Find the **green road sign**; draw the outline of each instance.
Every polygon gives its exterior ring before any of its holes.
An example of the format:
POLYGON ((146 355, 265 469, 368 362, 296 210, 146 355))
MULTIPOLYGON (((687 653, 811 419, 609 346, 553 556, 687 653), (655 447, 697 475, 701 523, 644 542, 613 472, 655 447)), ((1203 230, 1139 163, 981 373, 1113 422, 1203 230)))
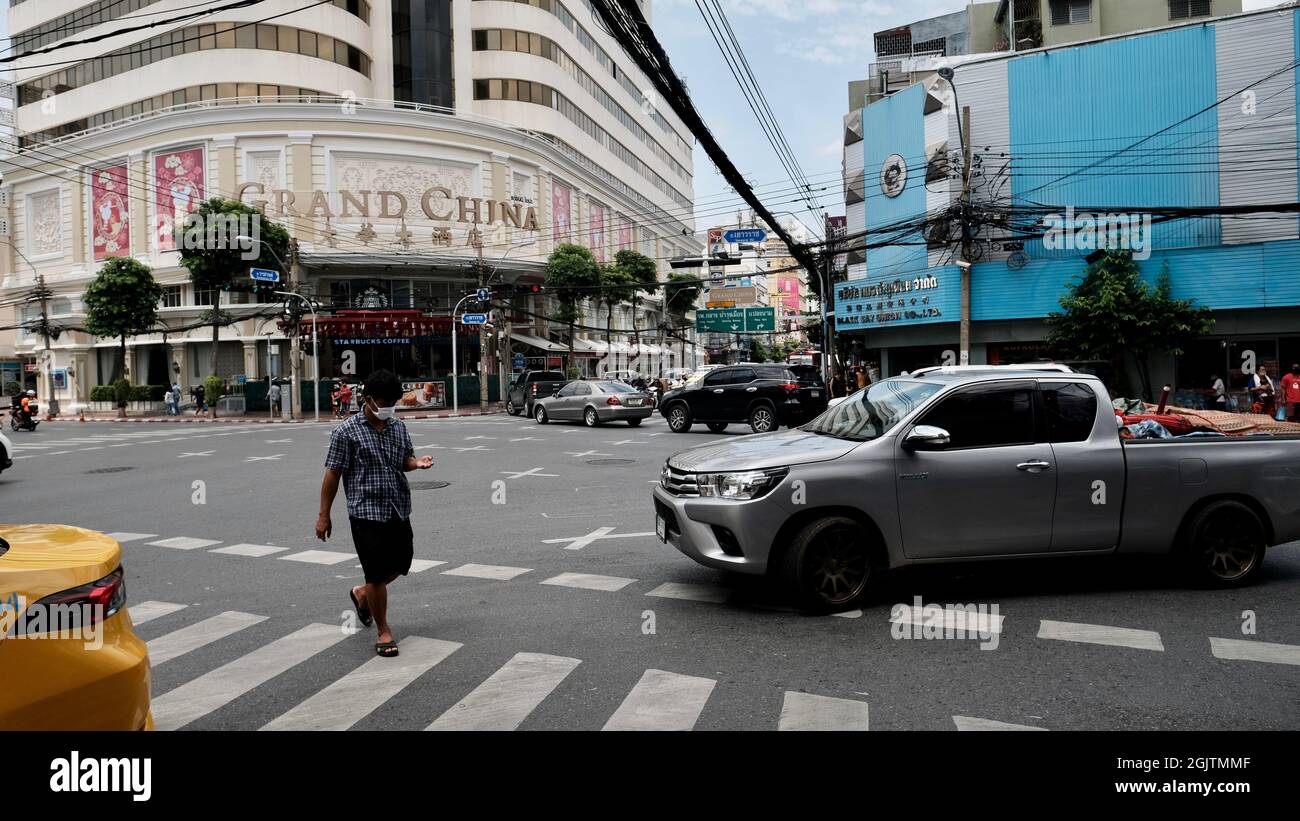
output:
POLYGON ((750 332, 775 331, 775 309, 771 307, 745 308, 746 322, 746 330, 750 332))
POLYGON ((737 332, 742 332, 746 330, 745 326, 746 312, 742 307, 734 309, 712 309, 696 311, 697 325, 697 330, 702 331, 737 332))

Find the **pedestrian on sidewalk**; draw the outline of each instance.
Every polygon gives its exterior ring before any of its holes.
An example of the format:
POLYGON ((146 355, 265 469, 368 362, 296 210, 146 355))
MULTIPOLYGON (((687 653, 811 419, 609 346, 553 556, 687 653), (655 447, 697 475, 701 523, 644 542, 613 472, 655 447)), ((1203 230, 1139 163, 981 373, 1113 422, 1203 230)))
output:
POLYGON ((1289 372, 1281 380, 1282 399, 1287 410, 1286 419, 1293 422, 1300 422, 1300 363, 1293 363, 1289 372))
POLYGON ((316 534, 322 542, 332 534, 331 509, 341 481, 344 487, 353 542, 363 570, 365 584, 351 588, 349 595, 362 624, 368 627, 373 621, 377 629, 376 655, 386 657, 399 655, 388 620, 388 586, 399 575, 408 574, 413 558, 413 533, 410 521, 412 499, 404 472, 433 467, 432 456, 415 457, 412 442, 404 423, 397 418, 395 406, 403 393, 401 382, 389 371, 379 370, 366 379, 361 411, 334 429, 326 457, 316 534))
POLYGON ((272 416, 277 417, 281 415, 281 389, 278 383, 272 381, 268 392, 268 396, 270 403, 272 416))
POLYGON ((204 384, 200 383, 191 389, 191 394, 195 404, 195 415, 197 416, 205 414, 207 409, 205 399, 205 389, 204 384))
POLYGON ((169 415, 179 416, 179 407, 181 399, 181 390, 178 383, 173 383, 168 392, 168 407, 169 415))

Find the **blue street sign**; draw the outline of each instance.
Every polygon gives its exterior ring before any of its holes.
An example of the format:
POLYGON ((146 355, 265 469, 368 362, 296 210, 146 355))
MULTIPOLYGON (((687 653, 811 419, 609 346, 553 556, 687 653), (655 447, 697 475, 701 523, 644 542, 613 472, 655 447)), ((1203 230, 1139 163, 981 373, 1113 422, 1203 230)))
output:
POLYGON ((478 288, 476 295, 478 301, 482 302, 489 301, 491 293, 489 288, 478 288))
POLYGON ((767 235, 764 229, 737 229, 729 230, 724 233, 724 239, 729 243, 755 243, 764 241, 767 235))
POLYGON ((276 270, 256 268, 251 268, 249 272, 251 280, 278 283, 280 280, 280 272, 276 270))
POLYGON ((474 314, 466 313, 461 316, 462 324, 471 325, 479 325, 486 324, 487 320, 487 315, 482 313, 474 314))
POLYGON ((525 368, 527 364, 526 357, 521 353, 515 353, 512 358, 512 368, 516 370, 521 370, 525 368))

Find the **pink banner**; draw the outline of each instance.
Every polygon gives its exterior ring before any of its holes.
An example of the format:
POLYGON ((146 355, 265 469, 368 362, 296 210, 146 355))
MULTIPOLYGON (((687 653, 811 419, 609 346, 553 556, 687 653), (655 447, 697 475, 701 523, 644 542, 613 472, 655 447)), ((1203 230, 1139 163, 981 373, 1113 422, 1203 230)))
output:
POLYGON ((604 262, 606 258, 605 237, 605 208, 593 202, 590 206, 589 244, 598 262, 604 262))
POLYGON ((155 238, 158 250, 174 250, 176 246, 173 229, 189 213, 195 209, 205 196, 204 150, 200 147, 155 154, 153 159, 155 192, 155 207, 154 226, 155 238))
POLYGON ((800 290, 801 284, 798 277, 778 277, 778 289, 780 293, 780 302, 783 307, 783 313, 790 314, 798 314, 800 307, 800 290))
POLYGON ((633 230, 630 222, 624 220, 620 222, 618 233, 618 242, 619 250, 631 250, 633 243, 633 230))
POLYGON ((552 213, 553 241, 557 243, 567 242, 570 236, 571 218, 571 189, 560 183, 552 181, 552 213))
POLYGON ((93 260, 98 262, 113 256, 125 256, 130 254, 130 212, 128 194, 128 165, 122 164, 91 171, 91 201, 93 260))

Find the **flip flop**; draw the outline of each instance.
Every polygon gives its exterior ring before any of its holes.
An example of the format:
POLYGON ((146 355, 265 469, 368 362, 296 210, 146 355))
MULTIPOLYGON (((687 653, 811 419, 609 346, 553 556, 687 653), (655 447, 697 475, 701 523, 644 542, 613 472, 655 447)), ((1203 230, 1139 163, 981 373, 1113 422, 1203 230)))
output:
POLYGON ((360 621, 363 626, 370 626, 372 622, 370 611, 366 608, 361 606, 353 591, 349 589, 349 596, 358 615, 360 621))
POLYGON ((377 655, 384 657, 396 657, 399 653, 396 640, 388 642, 377 642, 375 646, 377 655))

